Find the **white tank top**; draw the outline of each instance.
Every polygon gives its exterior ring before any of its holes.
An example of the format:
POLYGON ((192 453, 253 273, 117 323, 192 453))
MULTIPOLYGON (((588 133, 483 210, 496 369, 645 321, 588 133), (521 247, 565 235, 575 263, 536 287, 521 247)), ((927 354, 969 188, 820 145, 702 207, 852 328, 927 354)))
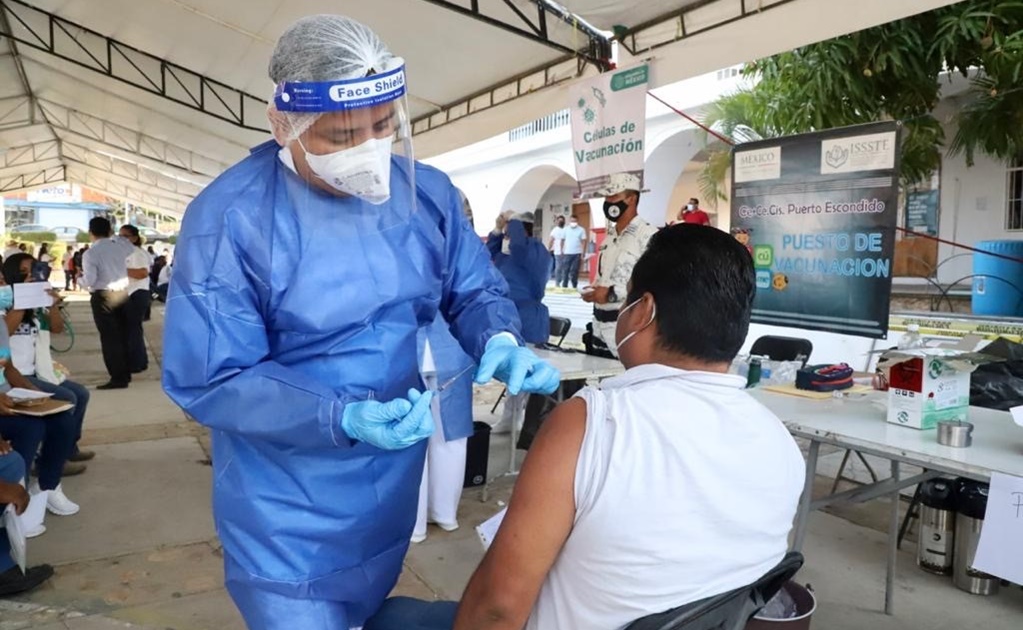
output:
POLYGON ((801 452, 778 418, 744 391, 745 379, 731 375, 684 371, 648 363, 579 393, 587 405, 587 424, 576 468, 575 487, 576 514, 573 529, 545 582, 526 626, 527 630, 617 630, 639 618, 750 584, 783 559, 806 470, 801 452))

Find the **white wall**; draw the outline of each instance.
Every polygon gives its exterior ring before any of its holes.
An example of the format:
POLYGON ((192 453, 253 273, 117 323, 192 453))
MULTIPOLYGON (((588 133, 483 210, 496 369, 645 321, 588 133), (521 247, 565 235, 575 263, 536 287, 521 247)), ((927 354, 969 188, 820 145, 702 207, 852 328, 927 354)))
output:
POLYGON ((556 215, 565 216, 570 216, 572 199, 576 190, 576 186, 568 186, 556 184, 550 187, 539 201, 537 207, 541 212, 542 217, 541 222, 545 234, 543 236, 544 240, 554 225, 554 219, 556 215))
POLYGON ((92 217, 92 210, 72 209, 41 208, 37 210, 38 223, 51 227, 77 227, 87 231, 89 221, 92 217))
MULTIPOLYGON (((968 168, 963 157, 948 158, 944 159, 941 182, 939 225, 939 237, 973 247, 978 241, 998 239, 1023 240, 1023 232, 1010 232, 1005 229, 1008 189, 1007 165, 978 153, 974 167, 968 168)), ((958 257, 939 266, 938 281, 943 284, 955 281, 972 273, 972 255, 958 257)), ((970 253, 961 249, 942 244, 939 248, 939 263, 954 255, 970 253)), ((948 137, 953 135, 950 129, 948 137)))

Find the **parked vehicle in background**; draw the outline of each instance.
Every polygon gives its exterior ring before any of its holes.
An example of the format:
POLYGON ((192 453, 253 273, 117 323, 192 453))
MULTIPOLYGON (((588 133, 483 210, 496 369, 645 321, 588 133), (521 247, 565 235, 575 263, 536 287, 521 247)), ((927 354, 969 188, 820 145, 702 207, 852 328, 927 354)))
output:
POLYGON ((57 237, 59 241, 67 243, 77 243, 78 235, 84 232, 81 228, 68 226, 62 226, 60 227, 56 227, 51 230, 57 237))
POLYGON ((40 224, 26 224, 9 229, 8 231, 13 234, 22 233, 35 233, 50 232, 52 231, 50 227, 40 224))
POLYGON ((147 243, 168 242, 171 237, 170 235, 159 231, 153 228, 145 227, 140 227, 139 230, 140 234, 144 237, 147 243))

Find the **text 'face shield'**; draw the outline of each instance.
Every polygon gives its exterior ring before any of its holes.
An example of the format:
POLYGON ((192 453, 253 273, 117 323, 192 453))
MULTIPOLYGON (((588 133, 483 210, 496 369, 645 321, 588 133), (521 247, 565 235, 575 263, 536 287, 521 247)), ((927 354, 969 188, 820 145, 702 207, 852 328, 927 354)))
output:
POLYGON ((337 212, 341 212, 362 230, 382 230, 406 223, 416 210, 414 164, 411 140, 411 128, 405 93, 404 64, 395 59, 396 68, 358 79, 329 82, 285 82, 278 85, 269 113, 278 141, 282 144, 281 161, 308 186, 305 200, 301 187, 288 186, 295 206, 317 205, 337 199, 337 203, 327 203, 337 212))

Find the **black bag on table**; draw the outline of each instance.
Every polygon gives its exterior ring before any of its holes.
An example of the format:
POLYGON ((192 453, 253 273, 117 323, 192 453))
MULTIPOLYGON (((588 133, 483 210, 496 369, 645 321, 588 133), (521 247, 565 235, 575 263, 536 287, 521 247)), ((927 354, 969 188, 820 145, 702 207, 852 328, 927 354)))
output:
MULTIPOLYGON (((517 448, 521 450, 528 450, 545 419, 556 406, 557 402, 552 397, 539 394, 530 394, 526 406, 524 423, 517 442, 517 448)), ((585 382, 580 380, 564 381, 561 386, 563 395, 566 401, 585 386, 585 382)))

